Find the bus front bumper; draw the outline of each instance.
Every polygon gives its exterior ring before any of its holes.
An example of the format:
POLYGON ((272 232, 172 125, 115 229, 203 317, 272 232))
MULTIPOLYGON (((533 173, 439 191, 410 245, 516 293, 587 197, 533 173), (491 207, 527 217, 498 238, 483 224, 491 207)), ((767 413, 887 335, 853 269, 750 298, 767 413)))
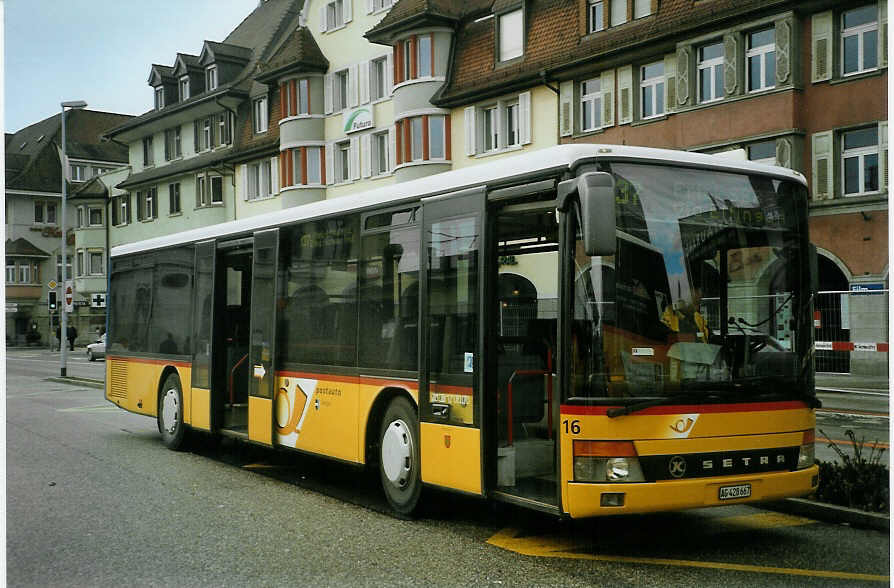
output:
POLYGON ((573 518, 652 512, 756 502, 808 495, 817 488, 819 468, 815 466, 797 471, 664 481, 651 483, 620 483, 608 484, 567 482, 565 510, 573 518), (720 499, 721 488, 740 487, 748 485, 751 494, 746 498, 720 499), (605 502, 624 503, 618 506, 601 506, 605 502), (624 495, 604 498, 604 494, 624 495))

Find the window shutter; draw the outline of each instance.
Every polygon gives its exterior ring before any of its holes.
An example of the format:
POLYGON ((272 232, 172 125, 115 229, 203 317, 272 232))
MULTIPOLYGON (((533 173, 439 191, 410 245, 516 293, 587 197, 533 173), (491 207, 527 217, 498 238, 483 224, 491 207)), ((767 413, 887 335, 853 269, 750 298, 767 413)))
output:
POLYGON ((569 136, 573 134, 573 114, 574 110, 573 105, 574 81, 567 81, 560 84, 560 91, 559 96, 560 110, 559 114, 560 124, 560 136, 569 136))
POLYGON ((193 125, 194 129, 194 153, 198 153, 200 150, 199 134, 200 130, 199 129, 199 125, 200 121, 196 120, 193 125))
POLYGON ((392 94, 394 82, 394 60, 393 53, 388 53, 386 57, 386 82, 385 95, 389 96, 392 94))
POLYGON ((343 8, 344 22, 346 23, 351 22, 352 18, 352 6, 353 0, 344 0, 343 8))
POLYGON ((476 151, 476 122, 475 120, 476 110, 474 106, 464 108, 464 123, 465 155, 470 156, 475 155, 476 151))
POLYGON ((361 175, 360 162, 361 164, 360 143, 360 137, 355 136, 350 139, 350 179, 355 180, 360 179, 361 175))
POLYGON ((775 35, 776 41, 775 47, 776 77, 775 81, 777 86, 781 86, 791 83, 791 58, 792 34, 791 36, 792 26, 791 21, 787 20, 782 20, 775 23, 775 35))
POLYGON ((395 127, 393 124, 388 130, 388 147, 389 151, 388 156, 389 171, 391 172, 395 169, 397 149, 396 144, 396 134, 395 127))
POLYGON ((887 40, 888 42, 887 35, 888 31, 887 26, 887 0, 879 0, 878 8, 879 10, 878 23, 879 21, 878 29, 880 37, 880 41, 878 44, 879 55, 878 62, 881 68, 887 66, 887 40))
POLYGON ((320 32, 327 32, 327 4, 323 3, 320 8, 320 32))
POLYGON ((359 68, 356 63, 348 68, 348 83, 349 103, 352 108, 358 106, 359 100, 358 89, 358 74, 359 68))
POLYGON ((815 83, 831 79, 832 62, 833 26, 833 15, 832 10, 812 15, 812 72, 811 81, 815 83))
POLYGON ((676 95, 677 101, 675 106, 685 106, 690 104, 691 95, 690 86, 691 48, 687 46, 678 49, 676 55, 676 70, 677 80, 676 95))
POLYGON ((520 144, 525 145, 531 143, 532 139, 531 98, 531 91, 519 94, 519 109, 518 116, 519 122, 520 144))
POLYGON ((602 90, 601 97, 603 109, 602 124, 606 127, 614 125, 614 100, 613 100, 615 80, 614 70, 610 70, 602 73, 601 80, 601 86, 602 90))
POLYGON ((833 143, 833 131, 820 132, 812 135, 812 187, 814 200, 824 200, 833 198, 833 175, 832 171, 833 143))
POLYGON ((367 14, 371 14, 374 10, 374 0, 367 0, 367 14))
POLYGON ((370 100, 371 91, 370 84, 371 77, 370 72, 372 65, 372 61, 364 61, 358 66, 359 104, 367 104, 370 100))
POLYGON ((127 193, 122 197, 125 203, 126 207, 126 223, 129 224, 132 222, 132 213, 131 211, 132 207, 132 203, 131 194, 127 193))
POLYGON ((279 162, 279 158, 274 156, 270 161, 270 169, 271 177, 270 184, 272 193, 278 193, 279 189, 279 175, 278 177, 279 169, 278 170, 279 162))
POLYGON ((665 107, 668 112, 675 110, 676 106, 676 54, 667 54, 664 59, 665 81, 665 107))
POLYGON ((248 165, 243 163, 240 167, 240 172, 242 177, 241 188, 244 202, 248 200, 248 165))
POLYGON ((280 181, 281 181, 280 190, 284 189, 288 184, 288 176, 286 168, 285 170, 286 162, 286 151, 280 151, 279 161, 280 181))
POLYGON ((888 150, 887 121, 883 121, 879 123, 879 136, 880 182, 880 191, 884 192, 887 191, 888 185, 888 150))
POLYGON ((334 143, 331 142, 326 144, 325 149, 325 157, 326 175, 325 182, 328 186, 334 183, 334 156, 333 158, 334 143))
POLYGON ((501 101, 497 103, 497 144, 501 149, 506 147, 507 130, 506 127, 507 119, 505 106, 504 102, 501 101))
POLYGON ((362 154, 361 155, 361 174, 363 178, 367 178, 371 176, 371 163, 373 158, 372 147, 371 134, 367 133, 360 137, 360 141, 362 154))
POLYGON ((619 94, 618 105, 619 110, 618 117, 618 124, 629 124, 632 120, 632 113, 633 109, 632 98, 632 66, 626 66, 618 69, 617 73, 618 77, 618 90, 619 94))
POLYGON ((324 100, 325 114, 330 115, 333 110, 333 98, 332 94, 333 90, 332 87, 333 85, 332 74, 326 74, 324 77, 324 100))
POLYGON ((736 33, 724 35, 723 41, 724 47, 724 91, 726 96, 733 96, 739 94, 739 77, 738 73, 739 65, 739 49, 741 44, 736 33))

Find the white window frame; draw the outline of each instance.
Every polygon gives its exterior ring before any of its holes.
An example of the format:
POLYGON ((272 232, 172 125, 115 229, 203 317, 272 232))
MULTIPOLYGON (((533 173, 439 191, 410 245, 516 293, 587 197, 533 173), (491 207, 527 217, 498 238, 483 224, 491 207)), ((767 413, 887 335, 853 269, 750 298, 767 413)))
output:
POLYGON ((491 105, 482 109, 482 153, 489 153, 500 150, 500 127, 499 110, 498 105, 491 105))
MULTIPOLYGON (((345 20, 344 4, 343 0, 334 0, 326 4, 326 31, 344 26, 345 20)), ((346 0, 350 2, 351 0, 346 0)))
POLYGON ((701 53, 704 48, 719 45, 723 51, 723 43, 718 41, 702 45, 697 48, 698 53, 697 72, 697 82, 699 103, 709 103, 722 100, 724 96, 721 85, 721 92, 720 96, 714 96, 714 92, 717 82, 716 76, 719 75, 722 83, 724 59, 724 55, 722 50, 720 56, 704 60, 701 59, 701 53), (712 96, 706 100, 702 93, 702 75, 709 75, 711 80, 712 96))
POLYGON ((390 160, 389 134, 386 130, 385 132, 372 133, 370 159, 372 163, 371 166, 371 175, 378 176, 388 174, 390 170, 390 160))
POLYGON ((442 161, 446 160, 447 155, 446 150, 446 115, 440 115, 434 114, 428 116, 428 139, 429 143, 428 148, 429 156, 429 160, 442 161), (435 124, 441 124, 441 135, 442 139, 439 144, 435 144, 435 137, 432 131, 435 124), (440 150, 440 155, 435 156, 435 146, 440 150))
POLYGON ((267 96, 262 96, 252 100, 253 124, 253 129, 255 134, 267 132, 269 127, 268 112, 268 100, 267 96))
POLYGON ((603 127, 602 118, 602 102, 601 77, 597 77, 580 82, 580 110, 581 132, 587 132, 597 130, 603 127), (593 121, 598 121, 597 125, 587 127, 583 124, 586 119, 585 112, 589 108, 591 115, 594 114, 593 121), (598 83, 598 88, 594 92, 584 93, 584 86, 592 82, 598 83))
POLYGON ((418 35, 416 41, 416 52, 417 78, 427 78, 433 76, 434 66, 432 59, 433 39, 432 35, 418 35), (428 66, 423 70, 423 65, 428 66))
POLYGON ((57 206, 55 202, 48 202, 50 201, 44 203, 45 217, 45 223, 49 225, 57 225, 57 206))
POLYGON ((344 183, 350 181, 351 175, 351 159, 350 140, 338 142, 333 144, 333 157, 334 169, 333 171, 335 183, 344 183))
POLYGON ((602 0, 588 0, 587 10, 588 28, 588 34, 604 30, 604 20, 605 2, 602 0))
POLYGON ((154 92, 154 97, 155 109, 158 110, 163 109, 165 105, 164 102, 164 86, 156 86, 154 92))
POLYGON ((875 60, 875 65, 871 67, 865 67, 865 50, 864 35, 869 32, 876 31, 876 48, 881 41, 879 33, 879 24, 877 8, 877 4, 871 5, 876 8, 876 19, 869 23, 848 28, 844 28, 845 16, 850 12, 864 9, 868 6, 863 6, 842 12, 841 17, 841 67, 842 77, 846 77, 863 74, 870 71, 874 71, 879 68, 878 59, 878 49, 873 56, 875 60), (845 59, 845 40, 852 36, 858 36, 858 70, 845 73, 844 69, 845 59))
POLYGON ((651 15, 651 0, 634 0, 634 7, 633 18, 636 19, 642 18, 651 15))
POLYGON ((32 284, 32 270, 31 263, 27 261, 24 262, 19 262, 17 265, 18 272, 17 270, 18 278, 17 283, 24 284, 32 284))
POLYGON ((348 93, 350 85, 350 76, 349 69, 345 69, 334 72, 332 79, 332 98, 333 112, 338 112, 344 110, 348 105, 348 93))
POLYGON ((747 146, 746 149, 748 160, 755 163, 759 163, 769 165, 776 165, 776 159, 775 140, 769 140, 767 141, 760 141, 747 146), (772 154, 770 157, 758 158, 753 158, 751 149, 759 145, 772 145, 772 154))
POLYGON ((771 85, 766 84, 766 76, 768 61, 772 59, 775 67, 775 53, 776 49, 775 28, 771 27, 770 28, 753 31, 746 35, 747 49, 745 59, 746 85, 749 93, 754 93, 766 91, 775 88, 775 79, 771 85), (767 31, 773 31, 773 42, 755 47, 751 47, 752 36, 767 31), (758 58, 760 65, 760 77, 758 87, 751 89, 752 84, 750 63, 752 58, 758 58))
POLYGON ((498 15, 498 56, 500 63, 521 57, 524 53, 524 18, 523 9, 521 8, 498 15))
POLYGON ((84 206, 78 206, 76 210, 77 210, 77 223, 76 227, 81 228, 86 226, 84 222, 84 206))
POLYGON ((143 163, 144 167, 154 166, 154 156, 153 135, 146 136, 142 140, 143 152, 143 163))
POLYGON ((218 85, 218 70, 216 65, 211 65, 206 67, 205 71, 206 91, 211 91, 217 89, 218 85))
POLYGON ((505 131, 505 147, 509 148, 521 146, 521 131, 519 125, 519 104, 517 99, 506 103, 503 110, 504 114, 504 119, 503 123, 505 131))
POLYGON ((88 271, 90 276, 101 276, 105 275, 104 266, 105 268, 104 259, 104 251, 101 249, 88 249, 86 252, 86 261, 88 264, 88 271), (98 256, 98 269, 94 270, 94 262, 95 256, 98 256))
POLYGON ((375 101, 388 97, 387 84, 387 57, 384 56, 370 61, 370 73, 369 77, 370 87, 370 97, 371 101, 375 101))
POLYGON ((76 276, 81 276, 85 275, 85 262, 84 255, 85 251, 82 249, 78 249, 76 253, 76 260, 75 271, 77 272, 76 276))
POLYGON ((610 0, 610 26, 612 27, 619 26, 627 22, 627 0, 610 0))
POLYGON ((640 67, 640 111, 641 119, 644 120, 661 117, 666 114, 665 91, 666 79, 664 69, 664 60, 658 61, 646 64, 640 67), (661 67, 661 74, 649 78, 645 78, 647 68, 657 65, 661 67), (651 89, 651 104, 647 105, 651 108, 652 115, 645 115, 646 109, 646 90, 651 89), (659 99, 661 107, 659 111, 659 99))
POLYGON ((45 205, 44 201, 34 201, 34 224, 46 224, 45 205))
POLYGON ((223 176, 217 174, 207 173, 196 175, 196 208, 205 208, 223 205, 223 176), (220 198, 215 200, 214 189, 214 184, 219 184, 220 190, 220 198))
POLYGON ((81 182, 86 181, 88 173, 88 166, 84 164, 70 163, 69 169, 70 181, 75 182, 81 182))
MULTIPOLYGON (((307 175, 307 185, 323 185, 325 179, 323 176, 323 148, 320 146, 309 146, 305 148, 307 164, 306 177, 307 175)), ((303 176, 298 175, 299 179, 303 176)))
POLYGON ((309 108, 310 100, 309 91, 310 93, 309 85, 310 83, 308 78, 303 78, 296 81, 296 97, 298 102, 296 111, 298 115, 306 115, 310 114, 309 108))
POLYGON ((246 181, 247 192, 246 199, 250 201, 270 198, 273 194, 271 158, 265 158, 265 159, 247 164, 246 169, 247 176, 246 181))
POLYGON ((175 182, 168 185, 169 205, 169 216, 182 214, 182 210, 181 187, 180 182, 175 182), (176 200, 176 209, 170 205, 176 200))
POLYGON ((190 91, 189 76, 185 75, 179 78, 178 83, 178 87, 179 91, 180 101, 184 101, 190 99, 190 91))
POLYGON ((875 126, 848 130, 840 132, 841 166, 841 192, 844 197, 856 197, 880 193, 880 176, 881 156, 879 145, 879 127, 875 126), (867 130, 873 128, 876 132, 876 141, 874 145, 849 149, 845 149, 845 141, 846 135, 852 132, 867 130), (858 163, 858 180, 859 192, 846 193, 846 161, 857 157, 858 163), (876 155, 876 190, 865 190, 865 158, 872 155, 876 155))
POLYGON ((104 214, 104 208, 100 206, 87 206, 86 213, 86 221, 88 227, 100 227, 104 226, 103 220, 104 214), (99 223, 94 223, 92 218, 94 212, 98 212, 99 216, 99 223))
POLYGON ((179 126, 176 126, 165 130, 165 159, 168 161, 182 157, 182 151, 181 130, 179 126))
POLYGON ((6 265, 6 284, 12 284, 17 283, 17 274, 15 261, 10 261, 8 258, 6 265))

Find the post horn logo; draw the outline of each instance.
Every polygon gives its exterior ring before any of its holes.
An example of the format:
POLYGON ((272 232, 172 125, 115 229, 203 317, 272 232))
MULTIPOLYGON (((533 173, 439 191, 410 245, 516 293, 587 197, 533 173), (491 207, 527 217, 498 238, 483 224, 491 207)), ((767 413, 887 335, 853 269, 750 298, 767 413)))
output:
POLYGON ((670 475, 675 478, 681 478, 686 474, 687 465, 685 460, 681 455, 676 455, 670 459, 669 465, 668 467, 670 475))
POLYGON ((691 418, 683 419, 681 418, 669 427, 674 431, 680 434, 686 433, 691 429, 695 422, 695 420, 691 418))

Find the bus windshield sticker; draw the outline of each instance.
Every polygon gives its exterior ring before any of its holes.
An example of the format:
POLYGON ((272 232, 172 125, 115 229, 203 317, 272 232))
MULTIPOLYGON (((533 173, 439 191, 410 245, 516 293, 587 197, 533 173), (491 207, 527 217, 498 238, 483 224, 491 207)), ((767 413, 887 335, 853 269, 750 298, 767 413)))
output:
POLYGON ((648 347, 634 347, 631 352, 633 356, 655 356, 654 348, 648 347))

